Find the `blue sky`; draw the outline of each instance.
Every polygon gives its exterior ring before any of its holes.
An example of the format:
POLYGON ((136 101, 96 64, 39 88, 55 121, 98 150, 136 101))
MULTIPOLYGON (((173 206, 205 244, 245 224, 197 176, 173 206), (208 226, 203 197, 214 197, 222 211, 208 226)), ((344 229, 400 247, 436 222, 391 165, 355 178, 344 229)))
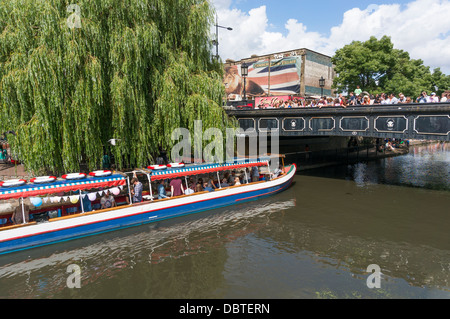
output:
POLYGON ((270 22, 273 26, 273 31, 284 32, 284 24, 287 19, 292 18, 301 20, 310 29, 328 35, 332 26, 339 25, 342 21, 342 17, 345 12, 352 8, 367 8, 371 5, 391 4, 393 3, 402 4, 406 4, 410 1, 401 0, 393 2, 389 1, 357 0, 318 0, 314 1, 300 0, 268 1, 247 0, 236 0, 231 2, 231 7, 245 11, 264 5, 267 7, 267 16, 270 22))
POLYGON ((412 59, 421 59, 432 69, 439 67, 445 74, 450 74, 450 4, 450 0, 399 0, 395 1, 355 0, 318 0, 314 1, 296 0, 273 1, 241 0, 211 0, 216 9, 220 25, 233 27, 233 31, 219 30, 219 53, 223 59, 231 58, 237 60, 255 54, 259 55, 301 48, 308 48, 331 56, 338 49, 354 40, 365 41, 373 35, 380 39, 384 34, 390 36, 395 47, 409 52, 412 59))

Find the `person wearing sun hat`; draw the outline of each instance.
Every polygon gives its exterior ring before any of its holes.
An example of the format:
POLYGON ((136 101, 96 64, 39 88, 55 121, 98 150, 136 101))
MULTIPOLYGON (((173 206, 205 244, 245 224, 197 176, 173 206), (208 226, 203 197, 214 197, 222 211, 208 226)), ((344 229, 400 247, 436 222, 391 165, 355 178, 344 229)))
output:
POLYGON ((438 97, 437 97, 435 92, 432 92, 429 98, 429 101, 427 102, 431 103, 435 103, 439 102, 439 101, 438 97))

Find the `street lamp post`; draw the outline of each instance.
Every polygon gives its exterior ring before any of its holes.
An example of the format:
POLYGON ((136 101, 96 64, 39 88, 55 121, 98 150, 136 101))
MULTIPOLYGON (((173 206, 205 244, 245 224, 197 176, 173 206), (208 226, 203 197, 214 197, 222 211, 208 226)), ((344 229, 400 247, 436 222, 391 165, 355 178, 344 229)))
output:
POLYGON ((241 75, 244 79, 243 97, 243 99, 245 102, 246 104, 246 78, 248 75, 248 66, 244 61, 241 65, 241 75))
POLYGON ((322 75, 321 78, 319 80, 319 85, 321 88, 321 97, 323 97, 323 89, 325 85, 325 80, 322 75))
POLYGON ((213 42, 214 45, 215 43, 216 49, 216 59, 220 58, 219 57, 218 50, 218 30, 219 28, 223 28, 229 30, 229 31, 234 30, 230 27, 226 27, 218 25, 218 19, 216 14, 216 25, 215 23, 216 31, 216 38, 213 42))

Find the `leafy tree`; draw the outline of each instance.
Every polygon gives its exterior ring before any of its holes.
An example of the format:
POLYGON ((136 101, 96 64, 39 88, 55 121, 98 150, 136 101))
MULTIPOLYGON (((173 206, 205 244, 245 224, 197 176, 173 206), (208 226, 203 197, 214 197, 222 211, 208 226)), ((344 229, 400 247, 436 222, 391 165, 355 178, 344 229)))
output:
POLYGON ((445 91, 449 90, 450 86, 450 75, 444 75, 440 69, 441 68, 436 68, 431 75, 431 87, 429 87, 430 92, 431 91, 435 91, 438 95, 440 95, 445 91))
POLYGON ((373 36, 365 42, 358 41, 354 41, 350 44, 338 49, 332 59, 337 75, 332 86, 340 92, 349 91, 353 91, 358 84, 362 89, 373 94, 385 92, 397 94, 401 92, 408 96, 415 97, 419 95, 422 90, 435 91, 439 87, 438 94, 449 88, 450 80, 450 76, 446 76, 437 68, 432 74, 428 67, 424 66, 422 60, 417 60, 411 59, 408 52, 394 48, 393 44, 389 36, 384 36, 379 40, 373 36))
POLYGON ((224 128, 233 125, 220 106, 224 92, 220 63, 211 58, 210 26, 213 22, 213 10, 207 0, 78 0, 75 8, 68 6, 74 1, 64 0, 0 0, 0 131, 15 130, 17 135, 11 143, 28 169, 38 173, 43 168, 59 172, 79 171, 81 163, 86 163, 90 169, 100 168, 104 148, 112 138, 120 140, 112 149, 118 167, 140 167, 151 163, 160 146, 170 150, 174 142, 170 139, 172 130, 179 127, 188 128, 192 133, 194 120, 202 119, 204 131, 210 127, 224 128))

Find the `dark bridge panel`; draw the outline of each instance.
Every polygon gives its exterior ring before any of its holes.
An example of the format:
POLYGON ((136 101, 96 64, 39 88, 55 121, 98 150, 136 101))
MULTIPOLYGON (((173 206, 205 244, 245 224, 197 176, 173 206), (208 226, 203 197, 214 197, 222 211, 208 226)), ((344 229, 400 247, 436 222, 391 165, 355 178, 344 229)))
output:
POLYGON ((352 131, 366 132, 369 128, 369 119, 365 116, 345 116, 340 119, 340 129, 343 131, 354 132, 352 131))
POLYGON ((405 133, 408 129, 408 119, 404 116, 379 116, 375 119, 375 123, 374 127, 377 132, 386 133, 405 133))
POLYGON ((327 131, 329 132, 334 130, 336 126, 336 122, 334 118, 332 117, 311 117, 309 120, 309 127, 311 131, 316 133, 321 132, 327 131))
POLYGON ((293 117, 291 118, 283 118, 283 120, 282 129, 285 131, 289 131, 293 132, 306 130, 305 129, 305 119, 302 117, 293 117))
POLYGON ((444 116, 446 115, 438 116, 434 116, 420 115, 415 120, 414 127, 414 131, 419 134, 433 134, 448 135, 450 131, 450 115, 444 116))
POLYGON ((270 131, 273 129, 279 130, 279 122, 278 118, 259 118, 258 121, 258 126, 260 131, 270 131))
POLYGON ((239 122, 240 127, 247 132, 276 132, 283 136, 355 136, 412 139, 423 139, 449 141, 450 129, 450 104, 444 103, 433 103, 429 104, 404 104, 363 107, 351 107, 345 108, 337 107, 309 108, 265 109, 227 109, 228 116, 234 116, 239 122))

